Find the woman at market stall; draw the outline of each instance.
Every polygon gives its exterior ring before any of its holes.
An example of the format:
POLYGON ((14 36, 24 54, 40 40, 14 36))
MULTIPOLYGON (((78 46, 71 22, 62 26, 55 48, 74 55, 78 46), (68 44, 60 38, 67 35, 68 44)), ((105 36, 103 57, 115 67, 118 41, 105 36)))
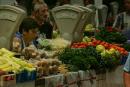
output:
POLYGON ((36 21, 34 19, 30 18, 25 18, 22 22, 19 29, 19 32, 16 32, 15 36, 13 40, 12 49, 12 51, 19 52, 19 54, 22 50, 23 49, 26 47, 30 46, 28 45, 32 45, 32 44, 36 46, 36 41, 35 40, 38 35, 37 31, 38 33, 38 25, 36 21))
POLYGON ((53 30, 52 22, 50 21, 48 7, 46 3, 36 3, 34 6, 34 11, 32 12, 31 19, 32 17, 35 21, 36 19, 37 24, 38 22, 40 34, 45 38, 50 39, 52 38, 52 34, 53 30))

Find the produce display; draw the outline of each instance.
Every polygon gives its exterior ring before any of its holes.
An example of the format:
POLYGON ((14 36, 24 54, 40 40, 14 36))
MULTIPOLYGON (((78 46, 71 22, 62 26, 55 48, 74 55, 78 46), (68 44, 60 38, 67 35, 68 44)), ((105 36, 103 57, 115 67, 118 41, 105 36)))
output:
POLYGON ((24 58, 24 59, 28 60, 32 58, 33 59, 39 60, 44 57, 46 56, 44 50, 37 49, 34 45, 30 45, 30 46, 24 48, 21 53, 20 56, 21 54, 24 58))
POLYGON ((99 65, 101 64, 99 64, 97 59, 100 58, 100 54, 99 56, 95 49, 95 48, 91 46, 87 48, 74 49, 76 48, 68 48, 64 49, 64 51, 59 54, 59 58, 63 63, 67 64, 68 69, 71 71, 86 70, 93 69, 97 69, 102 66, 99 65))
POLYGON ((28 47, 24 48, 20 55, 24 56, 24 59, 14 57, 15 53, 12 52, 4 48, 0 48, 0 75, 9 74, 7 73, 12 73, 16 74, 17 79, 19 82, 28 80, 33 78, 33 80, 35 79, 35 75, 37 75, 36 77, 38 78, 46 76, 60 74, 58 73, 66 74, 66 72, 84 70, 84 71, 89 70, 95 70, 97 74, 98 73, 105 73, 108 69, 108 71, 115 70, 117 66, 119 66, 121 63, 122 58, 128 56, 128 52, 130 49, 130 45, 126 43, 127 39, 126 37, 119 32, 116 31, 111 28, 99 28, 99 30, 96 30, 92 24, 88 24, 85 28, 84 36, 82 40, 82 42, 72 43, 64 39, 59 37, 59 33, 56 31, 53 32, 53 39, 50 39, 40 38, 37 40, 39 44, 38 45, 38 50, 35 46, 31 45, 28 47), (31 76, 27 76, 26 78, 26 74, 31 76), (20 81, 19 78, 23 78, 20 81), (25 75, 25 78, 24 76, 23 76, 21 75, 25 75), (89 37, 92 36, 94 37, 89 37))
POLYGON ((36 69, 33 65, 29 63, 24 60, 20 59, 14 57, 14 53, 10 51, 6 50, 8 49, 2 48, 0 50, 0 70, 5 71, 7 73, 11 72, 14 73, 18 74, 19 73, 25 70, 29 71, 27 72, 35 71, 36 69))
POLYGON ((105 28, 101 27, 100 29, 99 27, 99 32, 96 33, 95 38, 99 40, 105 41, 111 43, 115 43, 122 44, 126 42, 127 41, 127 37, 126 39, 125 35, 121 34, 123 33, 118 32, 114 29, 110 28, 112 27, 105 28))
POLYGON ((119 53, 123 56, 124 56, 128 55, 128 51, 121 47, 116 44, 111 44, 107 42, 99 40, 94 39, 94 40, 91 41, 93 42, 90 42, 86 43, 88 42, 75 43, 70 47, 75 48, 83 48, 88 46, 92 46, 96 47, 98 44, 100 49, 101 47, 103 50, 106 49, 108 50, 112 48, 118 51, 119 51, 119 53))
POLYGON ((58 74, 59 70, 58 69, 61 64, 61 62, 57 59, 42 59, 41 61, 37 61, 36 63, 37 71, 37 77, 47 76, 50 75, 54 74, 58 74))
POLYGON ((91 42, 85 42, 73 43, 71 46, 71 48, 67 48, 62 52, 60 53, 59 58, 63 63, 68 64, 69 69, 73 71, 82 70, 86 70, 93 69, 97 72, 108 70, 112 70, 116 68, 119 64, 120 66, 120 61, 122 57, 122 56, 126 56, 128 55, 128 51, 127 51, 123 48, 118 46, 115 44, 111 44, 107 42, 99 40, 97 40, 93 38, 92 40, 91 38, 91 42))
MULTIPOLYGON (((92 12, 88 9, 86 14, 85 9, 81 6, 79 10, 78 7, 74 8, 74 6, 70 6, 71 10, 69 11, 63 7, 60 11, 64 10, 64 14, 54 14, 59 11, 60 10, 53 9, 51 10, 53 11, 51 16, 54 16, 54 18, 52 17, 54 23, 49 22, 49 25, 41 26, 42 27, 53 29, 51 33, 52 39, 47 39, 45 35, 38 32, 40 31, 33 30, 32 33, 39 34, 33 41, 29 34, 29 36, 23 35, 27 32, 22 30, 22 34, 14 35, 18 38, 13 38, 12 46, 10 51, 4 48, 0 48, 0 83, 0 87, 6 87, 1 85, 7 83, 7 85, 13 87, 10 83, 13 83, 12 80, 14 80, 16 87, 32 87, 30 86, 37 87, 85 87, 89 85, 95 87, 100 85, 105 86, 99 83, 104 83, 108 85, 119 85, 112 82, 107 81, 112 78, 110 77, 115 78, 112 75, 114 70, 120 65, 125 63, 123 59, 127 59, 128 53, 130 50, 130 40, 119 30, 115 29, 111 27, 114 21, 114 17, 106 20, 105 27, 97 27, 102 25, 105 23, 100 23, 100 19, 97 17, 101 15, 99 14, 95 15, 96 19, 89 18, 90 14, 97 13, 101 12, 92 12), (70 36, 71 41, 64 39, 63 36, 70 36), (70 22, 76 21, 71 25, 69 23, 67 27, 66 27, 67 23, 70 19, 70 22), (66 16, 66 12, 73 12, 69 15, 75 17, 68 17, 68 13, 66 16), (5 76, 6 74, 7 76, 3 81, 2 76, 5 76), (75 39, 75 36, 82 36, 75 39), (69 29, 71 30, 64 30, 65 28, 69 29), (98 26, 96 22, 99 22, 98 26), (93 24, 88 24, 90 22, 93 24), (78 38, 81 39, 77 41, 78 38), (87 24, 85 27, 84 24, 87 24), (82 29, 84 26, 84 30, 82 29), (111 73, 107 73, 110 71, 111 73)), ((36 20, 37 22, 41 24, 40 20, 36 20)), ((106 11, 103 9, 95 9, 101 11, 99 10, 106 11)), ((29 28, 26 25, 22 27, 29 28)), ((51 31, 45 31, 47 34, 51 31)), ((119 27, 127 27, 122 25, 119 27)), ((114 75, 118 72, 114 73, 114 75)), ((30 34, 30 28, 29 32, 30 34)))
POLYGON ((40 39, 38 40, 40 44, 42 47, 43 48, 47 50, 59 50, 63 49, 71 44, 69 41, 65 40, 62 38, 58 38, 54 39, 50 39, 52 40, 48 39, 40 39))
POLYGON ((71 44, 70 42, 62 38, 55 38, 57 39, 52 39, 51 45, 51 49, 54 50, 60 50, 61 48, 61 50, 65 48, 71 44))
POLYGON ((123 48, 129 52, 130 52, 130 43, 126 43, 122 45, 123 48))

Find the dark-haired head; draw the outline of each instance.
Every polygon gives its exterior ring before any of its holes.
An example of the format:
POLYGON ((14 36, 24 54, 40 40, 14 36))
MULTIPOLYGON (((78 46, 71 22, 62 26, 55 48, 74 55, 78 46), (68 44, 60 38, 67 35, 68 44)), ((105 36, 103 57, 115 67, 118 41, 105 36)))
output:
POLYGON ((37 23, 34 19, 30 18, 25 18, 22 22, 20 26, 19 31, 22 35, 23 32, 28 32, 29 30, 33 30, 37 28, 38 28, 38 24, 37 23))
POLYGON ((34 19, 30 18, 25 18, 22 22, 20 26, 19 31, 23 36, 25 38, 29 40, 30 41, 31 41, 37 37, 38 35, 37 36, 38 32, 37 34, 38 30, 38 25, 36 21, 34 19))

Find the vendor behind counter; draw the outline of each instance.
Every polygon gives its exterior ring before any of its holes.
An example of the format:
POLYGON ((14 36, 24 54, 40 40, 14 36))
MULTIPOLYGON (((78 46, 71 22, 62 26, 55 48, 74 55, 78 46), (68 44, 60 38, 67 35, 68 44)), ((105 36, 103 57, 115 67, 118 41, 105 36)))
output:
POLYGON ((36 22, 37 20, 37 22, 39 26, 39 30, 41 35, 43 35, 44 38, 51 39, 52 37, 53 29, 53 25, 51 21, 50 21, 48 8, 47 4, 43 2, 44 3, 36 3, 34 6, 34 11, 32 13, 31 18, 33 18, 36 22))

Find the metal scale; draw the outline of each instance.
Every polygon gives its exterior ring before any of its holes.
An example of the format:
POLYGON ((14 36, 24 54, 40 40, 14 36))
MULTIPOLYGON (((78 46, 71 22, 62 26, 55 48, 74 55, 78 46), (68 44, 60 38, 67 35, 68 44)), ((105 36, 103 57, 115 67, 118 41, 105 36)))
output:
POLYGON ((0 0, 0 5, 14 5, 16 2, 16 0, 0 0))
POLYGON ((14 36, 16 31, 18 31, 20 23, 21 23, 23 19, 26 15, 26 12, 23 10, 14 6, 6 5, 0 5, 0 48, 5 48, 10 49, 12 42, 12 40, 14 36))
POLYGON ((85 6, 84 5, 84 1, 82 0, 70 0, 70 4, 73 5, 85 6))
POLYGON ((78 42, 82 40, 83 35, 84 25, 86 25, 86 23, 90 22, 90 15, 91 17, 93 13, 91 9, 84 7, 80 6, 68 5, 62 5, 64 6, 59 6, 52 9, 52 13, 54 17, 55 21, 60 32, 61 37, 63 37, 63 38, 72 42, 78 42))

